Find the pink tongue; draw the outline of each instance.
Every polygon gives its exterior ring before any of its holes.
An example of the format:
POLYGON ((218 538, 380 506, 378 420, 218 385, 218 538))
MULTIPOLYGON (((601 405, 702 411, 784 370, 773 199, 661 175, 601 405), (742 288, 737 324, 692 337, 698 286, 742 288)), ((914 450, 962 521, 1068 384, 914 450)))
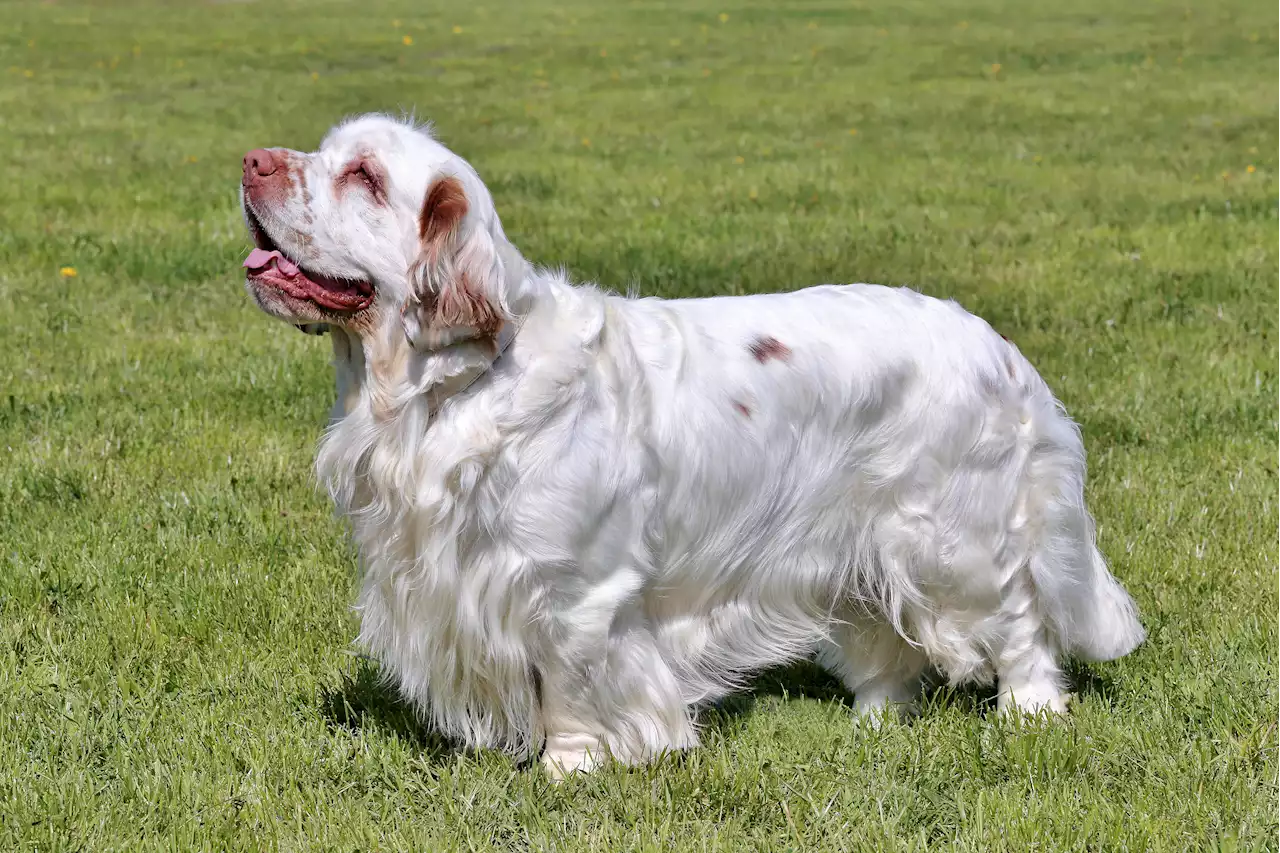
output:
POLYGON ((285 276, 292 278, 299 273, 299 267, 277 250, 266 251, 260 248, 254 248, 244 262, 242 266, 256 272, 262 270, 270 266, 273 260, 275 261, 276 269, 285 276))
POLYGON ((269 251, 259 248, 254 248, 243 263, 243 267, 255 271, 263 269, 270 265, 272 259, 283 260, 283 256, 277 251, 269 251))

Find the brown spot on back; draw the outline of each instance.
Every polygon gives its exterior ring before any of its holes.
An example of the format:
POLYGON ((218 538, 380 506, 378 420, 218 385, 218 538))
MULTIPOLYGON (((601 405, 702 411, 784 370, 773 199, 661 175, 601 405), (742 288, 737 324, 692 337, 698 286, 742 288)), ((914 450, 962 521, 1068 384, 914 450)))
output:
POLYGON ((749 406, 738 400, 733 400, 732 404, 735 410, 744 417, 751 418, 752 412, 749 406))
POLYGON ((753 357, 760 363, 765 363, 772 359, 783 361, 788 361, 792 353, 790 348, 770 335, 758 338, 750 344, 748 348, 753 357))

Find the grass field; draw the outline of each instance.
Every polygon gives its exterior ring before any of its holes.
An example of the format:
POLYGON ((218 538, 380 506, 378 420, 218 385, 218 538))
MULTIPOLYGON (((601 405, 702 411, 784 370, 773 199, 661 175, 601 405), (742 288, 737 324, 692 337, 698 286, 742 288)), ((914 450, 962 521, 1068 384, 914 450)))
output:
POLYGON ((418 2, 44 2, 0 2, 0 317, 0 850, 605 850, 1156 849, 1277 849, 1277 13, 1269 3, 1074 2, 555 2, 426 4, 418 2), (235 203, 241 153, 260 144, 312 149, 331 122, 354 111, 404 109, 422 116, 488 180, 510 236, 529 258, 617 288, 671 296, 767 291, 836 280, 898 283, 959 300, 1020 345, 1082 424, 1091 455, 1090 498, 1113 569, 1138 598, 1151 640, 1128 660, 1071 670, 1080 702, 1070 719, 1048 725, 995 720, 984 691, 935 692, 914 724, 856 733, 840 689, 808 665, 762 675, 754 692, 706 715, 705 747, 644 769, 613 769, 559 786, 497 754, 461 754, 420 727, 351 650, 356 563, 311 474, 312 454, 332 396, 327 344, 262 317, 244 294, 239 265, 248 247, 235 203))

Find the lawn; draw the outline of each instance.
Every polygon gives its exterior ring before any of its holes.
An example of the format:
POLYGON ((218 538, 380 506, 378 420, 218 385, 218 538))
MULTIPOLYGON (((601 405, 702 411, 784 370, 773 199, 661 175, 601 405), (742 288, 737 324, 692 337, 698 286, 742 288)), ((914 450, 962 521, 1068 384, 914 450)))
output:
POLYGON ((842 850, 1277 849, 1277 14, 1270 3, 815 0, 787 3, 552 0, 442 4, 414 2, 0 2, 0 317, 0 850, 842 850), (262 144, 312 149, 335 119, 369 109, 416 111, 489 182, 508 233, 529 258, 616 289, 670 297, 767 291, 842 280, 900 284, 960 301, 1022 347, 1082 425, 1091 457, 1089 496, 1113 570, 1136 596, 1151 639, 1127 660, 1071 670, 1078 703, 1070 718, 1046 724, 997 720, 985 690, 938 690, 915 723, 857 732, 841 689, 808 664, 762 675, 752 692, 705 714, 704 747, 641 769, 612 768, 561 786, 497 753, 464 754, 420 726, 352 647, 357 563, 312 475, 312 455, 333 395, 327 344, 263 317, 245 296, 239 264, 248 248, 235 201, 242 152, 262 144))

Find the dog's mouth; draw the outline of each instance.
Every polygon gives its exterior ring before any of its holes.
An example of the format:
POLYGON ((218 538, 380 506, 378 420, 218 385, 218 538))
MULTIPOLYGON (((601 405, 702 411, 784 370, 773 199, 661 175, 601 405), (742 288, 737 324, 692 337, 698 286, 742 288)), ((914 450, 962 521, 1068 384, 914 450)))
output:
POLYGON ((245 216, 255 247, 243 263, 248 280, 256 284, 272 287, 295 299, 310 302, 334 312, 351 313, 367 308, 374 299, 374 289, 371 282, 332 277, 306 270, 280 251, 252 210, 245 204, 245 216))

